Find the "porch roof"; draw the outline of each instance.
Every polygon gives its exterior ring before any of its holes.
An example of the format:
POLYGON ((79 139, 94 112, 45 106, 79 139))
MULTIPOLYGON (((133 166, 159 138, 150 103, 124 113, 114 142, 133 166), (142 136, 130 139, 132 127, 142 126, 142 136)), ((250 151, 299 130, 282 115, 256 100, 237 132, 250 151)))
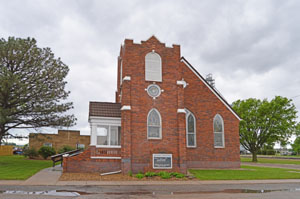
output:
POLYGON ((89 118, 90 116, 107 117, 121 117, 121 105, 120 103, 104 102, 90 102, 89 105, 89 118))

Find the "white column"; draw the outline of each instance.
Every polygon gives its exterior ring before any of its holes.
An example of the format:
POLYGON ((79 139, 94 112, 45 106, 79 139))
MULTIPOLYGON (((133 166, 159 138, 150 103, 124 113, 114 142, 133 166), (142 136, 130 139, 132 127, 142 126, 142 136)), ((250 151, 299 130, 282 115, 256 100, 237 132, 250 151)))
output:
POLYGON ((97 126, 95 124, 91 123, 91 131, 90 142, 90 146, 96 146, 97 142, 97 126))

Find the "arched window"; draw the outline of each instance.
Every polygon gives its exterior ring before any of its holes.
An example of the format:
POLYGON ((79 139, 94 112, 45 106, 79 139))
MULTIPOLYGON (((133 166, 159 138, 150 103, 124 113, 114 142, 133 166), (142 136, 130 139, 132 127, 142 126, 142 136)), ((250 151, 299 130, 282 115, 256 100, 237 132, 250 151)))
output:
POLYGON ((153 52, 149 52, 145 57, 145 80, 148 81, 162 81, 162 69, 161 58, 158 53, 153 52))
POLYGON ((187 111, 186 122, 186 129, 187 139, 186 137, 187 141, 187 147, 196 147, 196 121, 195 117, 191 112, 187 111))
POLYGON ((148 139, 160 139, 162 137, 161 134, 161 117, 159 112, 155 109, 151 109, 148 114, 147 121, 147 135, 148 139))
POLYGON ((213 122, 214 136, 214 147, 217 148, 221 148, 225 147, 224 138, 224 123, 222 118, 218 113, 214 118, 213 122))

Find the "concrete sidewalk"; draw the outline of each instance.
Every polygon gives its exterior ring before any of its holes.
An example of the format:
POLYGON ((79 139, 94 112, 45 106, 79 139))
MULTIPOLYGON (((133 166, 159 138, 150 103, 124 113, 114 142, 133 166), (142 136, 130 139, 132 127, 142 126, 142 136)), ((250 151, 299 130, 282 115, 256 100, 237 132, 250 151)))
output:
POLYGON ((56 185, 62 173, 62 167, 59 165, 57 165, 57 166, 44 169, 40 171, 26 180, 0 180, 0 185, 56 185))
POLYGON ((244 162, 240 164, 243 165, 250 166, 265 167, 278 168, 291 169, 300 170, 300 165, 292 164, 281 164, 265 163, 260 163, 244 162))

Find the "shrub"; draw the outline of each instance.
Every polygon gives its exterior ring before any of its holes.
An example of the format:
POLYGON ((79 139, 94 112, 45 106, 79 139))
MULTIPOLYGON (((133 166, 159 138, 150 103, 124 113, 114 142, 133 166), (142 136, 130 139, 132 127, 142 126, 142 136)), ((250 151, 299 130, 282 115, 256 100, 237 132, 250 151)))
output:
POLYGON ((166 172, 162 172, 160 176, 162 179, 168 179, 172 177, 170 173, 166 172))
POLYGON ((38 153, 36 149, 34 148, 25 148, 23 152, 23 153, 25 157, 29 157, 31 159, 38 157, 39 154, 38 153))
POLYGON ((153 172, 146 172, 145 175, 147 177, 152 177, 157 176, 157 173, 153 172))
POLYGON ((144 174, 140 173, 138 173, 138 175, 137 173, 135 177, 139 179, 140 179, 144 178, 144 174))
POLYGON ((185 177, 185 175, 181 173, 175 172, 171 172, 170 174, 172 177, 181 178, 185 177))
POLYGON ((129 171, 128 174, 131 178, 133 176, 132 171, 129 171))
POLYGON ((179 173, 174 177, 179 178, 184 178, 186 176, 184 174, 180 173, 179 173))
POLYGON ((76 149, 70 146, 66 145, 64 146, 58 150, 58 152, 59 154, 74 150, 76 149))
POLYGON ((56 153, 54 149, 54 148, 47 146, 42 146, 39 150, 38 152, 40 156, 41 155, 44 159, 46 159, 50 156, 55 155, 56 153))

